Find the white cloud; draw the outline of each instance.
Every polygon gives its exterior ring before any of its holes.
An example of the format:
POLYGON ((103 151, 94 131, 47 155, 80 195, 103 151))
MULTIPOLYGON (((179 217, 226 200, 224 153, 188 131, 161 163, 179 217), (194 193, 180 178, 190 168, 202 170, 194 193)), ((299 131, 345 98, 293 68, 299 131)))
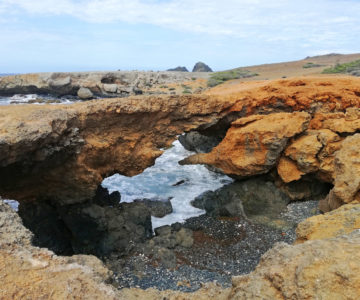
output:
POLYGON ((171 0, 167 1, 145 0, 45 0, 0 0, 0 11, 2 6, 7 6, 24 11, 31 14, 52 15, 69 15, 90 22, 107 23, 115 22, 140 23, 156 25, 184 31, 212 34, 236 36, 250 35, 254 31, 271 29, 280 31, 285 27, 295 27, 302 26, 306 28, 313 26, 317 27, 353 23, 358 21, 349 17, 360 15, 360 3, 355 1, 327 0, 314 1, 306 0, 300 2, 280 0, 196 0, 171 0))
POLYGON ((132 24, 148 24, 185 32, 240 39, 246 42, 253 40, 259 40, 273 44, 297 42, 300 46, 305 44, 329 48, 337 47, 340 41, 344 44, 354 43, 360 33, 360 21, 356 16, 360 15, 360 2, 348 0, 306 0, 300 1, 270 0, 131 0, 13 0, 0 0, 0 23, 4 23, 9 12, 15 15, 52 16, 70 16, 91 23, 113 23, 115 27, 120 22, 132 24))

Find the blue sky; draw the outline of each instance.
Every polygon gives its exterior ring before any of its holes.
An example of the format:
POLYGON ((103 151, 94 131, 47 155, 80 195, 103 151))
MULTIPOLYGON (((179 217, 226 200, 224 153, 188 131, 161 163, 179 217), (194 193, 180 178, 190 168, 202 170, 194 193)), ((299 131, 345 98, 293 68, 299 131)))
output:
POLYGON ((69 71, 104 70, 163 70, 180 65, 191 69, 195 62, 204 61, 215 70, 220 70, 249 65, 295 60, 311 55, 325 54, 330 52, 345 53, 360 52, 360 0, 310 0, 296 1, 270 0, 123 0, 0 0, 0 73, 14 72, 69 71))

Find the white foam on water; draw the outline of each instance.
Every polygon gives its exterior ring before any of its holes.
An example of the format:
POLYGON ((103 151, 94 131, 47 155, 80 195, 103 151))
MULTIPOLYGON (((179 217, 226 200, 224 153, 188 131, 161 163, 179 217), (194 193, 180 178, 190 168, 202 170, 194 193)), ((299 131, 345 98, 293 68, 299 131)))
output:
POLYGON ((9 204, 14 211, 18 211, 19 204, 20 203, 15 200, 3 199, 4 203, 5 203, 9 204))
POLYGON ((142 173, 133 177, 128 177, 117 174, 107 178, 103 181, 102 186, 108 189, 110 193, 114 191, 119 191, 121 195, 121 202, 131 202, 137 199, 167 199, 172 197, 171 201, 173 208, 173 213, 161 218, 152 217, 153 229, 163 225, 169 225, 178 222, 183 222, 189 218, 201 215, 204 211, 193 207, 190 203, 195 197, 206 191, 218 189, 224 185, 232 182, 232 179, 225 175, 209 171, 205 166, 199 165, 189 165, 181 166, 177 162, 194 153, 183 148, 179 141, 175 141, 172 147, 164 152, 163 155, 156 159, 154 166, 148 168, 142 173), (175 186, 173 185, 183 180, 186 182, 175 186))
MULTIPOLYGON (((60 100, 60 103, 49 103, 52 104, 70 104, 76 102, 76 101, 64 98, 56 98, 48 96, 44 96, 35 94, 16 94, 10 97, 6 97, 0 96, 0 105, 21 104, 25 104, 32 100, 35 100, 39 98, 41 99, 50 100, 60 100)), ((34 104, 41 105, 46 103, 38 103, 34 102, 36 103, 31 103, 34 104)))

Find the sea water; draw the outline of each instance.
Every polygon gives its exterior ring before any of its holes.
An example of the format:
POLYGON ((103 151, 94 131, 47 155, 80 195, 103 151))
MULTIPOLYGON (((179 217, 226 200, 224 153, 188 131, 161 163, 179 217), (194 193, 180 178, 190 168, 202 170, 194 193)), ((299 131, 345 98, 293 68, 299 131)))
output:
POLYGON ((160 157, 156 159, 154 166, 148 168, 142 173, 136 176, 128 177, 117 174, 107 178, 103 181, 102 186, 108 189, 110 193, 114 191, 119 191, 121 195, 121 202, 131 202, 137 199, 166 199, 171 198, 171 202, 173 207, 173 213, 161 218, 152 217, 153 228, 178 222, 184 222, 186 219, 204 214, 203 210, 193 207, 190 203, 193 199, 205 191, 218 189, 224 185, 232 182, 232 179, 225 175, 209 171, 205 166, 199 165, 186 165, 182 166, 177 163, 193 153, 183 148, 179 141, 175 141, 170 149, 167 149, 160 157))
MULTIPOLYGON (((0 96, 0 105, 21 104, 26 104, 30 102, 32 102, 37 99, 42 99, 46 101, 47 100, 54 100, 59 101, 58 103, 54 102, 50 104, 70 104, 79 101, 79 100, 75 101, 74 99, 67 98, 65 97, 57 98, 53 96, 46 95, 30 94, 16 94, 10 97, 0 96)), ((46 104, 44 103, 38 103, 34 102, 33 104, 46 104)))

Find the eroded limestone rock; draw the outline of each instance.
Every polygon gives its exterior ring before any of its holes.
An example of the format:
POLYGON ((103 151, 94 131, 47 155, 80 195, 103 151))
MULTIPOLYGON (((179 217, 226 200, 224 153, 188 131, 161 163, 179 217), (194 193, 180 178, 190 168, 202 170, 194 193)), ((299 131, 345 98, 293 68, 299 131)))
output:
POLYGON ((310 115, 305 112, 297 112, 293 113, 277 113, 269 115, 255 115, 248 117, 239 119, 233 123, 222 142, 209 153, 191 156, 182 161, 183 164, 209 164, 221 169, 224 173, 240 177, 247 177, 267 173, 276 163, 281 153, 286 146, 289 139, 305 130, 310 120, 310 115))
POLYGON ((329 239, 309 241, 304 243, 293 246, 282 243, 277 244, 263 256, 255 271, 247 275, 233 278, 233 287, 229 299, 305 299, 357 299, 360 292, 360 231, 357 230, 351 234, 329 239))
POLYGON ((329 238, 335 237, 353 232, 355 230, 360 230, 360 204, 347 204, 331 212, 326 213, 323 215, 319 215, 311 217, 305 220, 299 224, 296 230, 297 238, 296 243, 301 243, 308 240, 324 239, 329 238))

